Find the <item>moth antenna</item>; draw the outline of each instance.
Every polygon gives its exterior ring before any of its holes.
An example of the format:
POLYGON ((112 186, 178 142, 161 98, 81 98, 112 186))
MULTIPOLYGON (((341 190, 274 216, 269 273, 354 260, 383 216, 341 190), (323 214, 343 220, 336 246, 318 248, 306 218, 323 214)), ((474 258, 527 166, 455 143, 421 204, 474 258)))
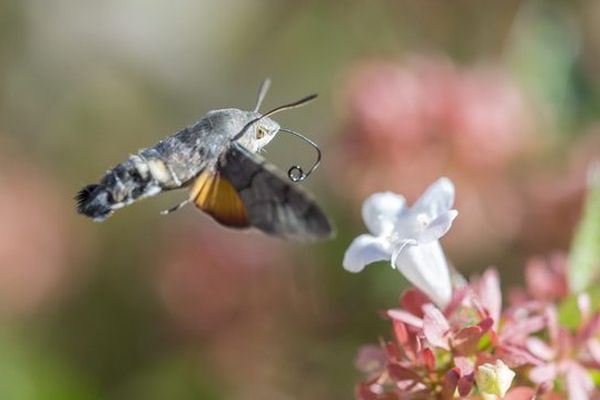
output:
POLYGON ((305 105, 317 98, 319 94, 311 94, 301 99, 291 103, 282 105, 275 108, 262 115, 261 118, 269 117, 279 112, 300 107, 305 105))
POLYGON ((317 144, 303 135, 299 133, 289 129, 285 128, 281 128, 279 130, 297 137, 301 139, 310 145, 314 148, 317 154, 317 158, 315 162, 309 170, 305 173, 301 167, 296 165, 290 167, 288 171, 288 178, 294 182, 299 182, 303 181, 319 166, 322 156, 321 150, 317 144))
POLYGON ((257 96, 256 104, 254 110, 252 111, 257 112, 258 112, 266 95, 270 88, 271 84, 271 80, 270 78, 266 78, 262 83, 259 89, 257 96))
MULTIPOLYGON (((238 139, 245 134, 249 127, 264 118, 269 117, 279 112, 291 109, 300 107, 305 105, 317 98, 319 94, 312 94, 294 102, 277 107, 271 110, 257 118, 250 121, 234 136, 232 140, 234 141, 238 139)), ((262 92, 262 86, 261 89, 262 92)))

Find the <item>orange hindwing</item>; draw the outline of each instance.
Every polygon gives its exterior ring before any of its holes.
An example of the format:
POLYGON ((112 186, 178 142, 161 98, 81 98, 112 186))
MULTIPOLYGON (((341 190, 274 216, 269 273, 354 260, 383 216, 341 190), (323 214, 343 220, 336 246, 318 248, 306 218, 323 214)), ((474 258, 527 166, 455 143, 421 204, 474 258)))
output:
POLYGON ((191 191, 190 196, 196 206, 213 217, 217 221, 227 226, 234 227, 246 227, 250 225, 245 207, 240 196, 229 181, 217 172, 213 173, 209 172, 202 172, 196 179, 191 191))

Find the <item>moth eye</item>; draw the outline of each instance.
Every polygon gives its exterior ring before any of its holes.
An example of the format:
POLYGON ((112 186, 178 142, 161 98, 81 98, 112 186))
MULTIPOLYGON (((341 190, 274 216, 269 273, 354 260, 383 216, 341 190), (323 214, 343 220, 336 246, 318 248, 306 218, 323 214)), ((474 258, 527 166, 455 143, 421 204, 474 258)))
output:
POLYGON ((256 139, 261 139, 265 136, 266 132, 263 128, 258 128, 257 132, 256 133, 256 139))

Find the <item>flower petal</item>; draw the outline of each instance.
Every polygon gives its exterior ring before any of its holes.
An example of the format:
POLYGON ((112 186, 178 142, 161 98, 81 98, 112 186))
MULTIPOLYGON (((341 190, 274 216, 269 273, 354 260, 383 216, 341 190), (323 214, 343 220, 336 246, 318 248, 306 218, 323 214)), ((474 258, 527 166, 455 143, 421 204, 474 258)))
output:
POLYGON ((537 384, 541 384, 545 382, 549 382, 553 381, 556 377, 558 373, 556 364, 552 363, 548 363, 550 364, 545 364, 533 367, 529 372, 529 379, 533 382, 537 384))
POLYGON ((391 378, 396 381, 404 381, 421 382, 422 378, 416 372, 409 368, 404 367, 398 363, 388 363, 387 370, 391 378))
POLYGON ((473 387, 474 383, 474 379, 473 375, 468 375, 470 376, 463 376, 459 379, 457 387, 459 395, 462 397, 466 397, 471 391, 473 387))
POLYGON ((531 400, 536 398, 536 390, 532 388, 524 386, 520 386, 512 389, 508 391, 506 395, 504 396, 504 400, 531 400))
POLYGON ((547 318, 538 314, 537 316, 527 317, 519 320, 515 320, 504 326, 500 333, 500 339, 513 344, 522 344, 525 340, 528 337, 532 334, 541 330, 547 325, 547 318))
POLYGON ((427 213, 433 220, 452 208, 454 201, 454 185, 451 180, 445 177, 442 177, 432 184, 410 209, 417 213, 427 213))
POLYGON ((448 350, 450 349, 447 335, 450 329, 449 323, 441 312, 436 307, 431 304, 427 304, 423 306, 424 317, 423 320, 423 332, 426 338, 432 346, 448 350))
POLYGON ((424 304, 430 303, 430 299, 424 294, 416 288, 409 288, 403 292, 401 296, 400 303, 402 309, 422 319, 423 313, 422 308, 424 304))
POLYGON ((390 232, 394 227, 396 218, 405 208, 406 201, 403 196, 390 192, 375 193, 365 200, 362 207, 362 217, 365 224, 368 229, 372 234, 377 235, 390 232))
POLYGON ((472 285, 482 305, 487 311, 494 322, 494 327, 497 328, 498 326, 501 313, 502 303, 502 296, 498 272, 493 268, 488 268, 484 273, 480 279, 479 279, 472 285))
POLYGON ((436 357, 432 349, 428 347, 422 350, 420 354, 420 360, 423 365, 431 372, 434 372, 436 369, 436 357))
POLYGON ((460 370, 462 376, 463 375, 469 375, 474 372, 474 363, 469 358, 461 356, 455 356, 453 361, 454 361, 455 366, 460 370))
POLYGON ((468 326, 461 329, 454 335, 452 342, 452 347, 458 354, 471 355, 477 350, 477 345, 483 333, 481 328, 477 325, 472 326, 468 326))
POLYGON ((535 366, 538 366, 543 364, 540 360, 535 357, 528 351, 518 346, 506 344, 498 346, 495 354, 498 358, 502 359, 509 367, 516 368, 528 364, 535 366))
POLYGON ((594 339, 590 339, 585 343, 585 347, 590 356, 594 362, 598 365, 600 365, 600 342, 597 341, 599 340, 594 339))
POLYGON ((363 234, 354 239, 354 240, 346 251, 344 256, 343 265, 345 269, 351 272, 360 272, 368 264, 378 261, 386 260, 390 259, 390 254, 387 242, 379 238, 367 234, 363 234))
POLYGON ((577 337, 579 341, 583 342, 589 339, 597 336, 600 330, 600 312, 596 312, 581 328, 580 326, 580 331, 577 337))
POLYGON ((542 340, 537 337, 533 336, 526 339, 526 347, 529 352, 540 359, 545 361, 549 361, 553 359, 556 355, 556 351, 542 340))
POLYGON ((404 247, 393 260, 395 269, 396 268, 416 287, 428 296, 435 303, 443 309, 449 303, 452 293, 451 283, 447 263, 442 249, 438 241, 434 241, 429 243, 417 245, 410 243, 404 245, 404 247))
POLYGON ((387 315, 391 318, 402 322, 406 324, 410 325, 419 329, 423 329, 423 320, 420 318, 402 309, 391 309, 387 311, 387 315))
POLYGON ((457 368, 453 368, 447 372, 444 376, 442 380, 442 395, 444 399, 454 397, 454 393, 456 389, 458 382, 460 378, 460 372, 457 368))
POLYGON ((446 234, 450 228, 454 219, 455 219, 458 214, 458 210, 450 210, 440 215, 428 224, 428 225, 421 234, 419 238, 419 243, 425 243, 437 240, 446 234))
POLYGON ((566 369, 566 383, 569 399, 587 400, 591 397, 591 393, 594 387, 594 383, 587 370, 577 363, 573 361, 567 361, 564 366, 566 369))
POLYGON ((565 254, 556 253, 549 260, 542 258, 536 257, 529 260, 525 268, 525 279, 528 291, 536 300, 553 301, 566 297, 569 292, 567 277, 567 258, 565 254))

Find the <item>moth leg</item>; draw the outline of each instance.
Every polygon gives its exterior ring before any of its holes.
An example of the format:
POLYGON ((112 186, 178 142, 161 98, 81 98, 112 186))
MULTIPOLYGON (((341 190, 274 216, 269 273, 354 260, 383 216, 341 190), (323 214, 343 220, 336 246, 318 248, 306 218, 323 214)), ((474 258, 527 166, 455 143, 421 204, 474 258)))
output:
POLYGON ((192 201, 190 198, 188 198, 183 201, 175 206, 169 209, 161 211, 160 214, 163 215, 167 215, 178 210, 186 205, 192 201))

